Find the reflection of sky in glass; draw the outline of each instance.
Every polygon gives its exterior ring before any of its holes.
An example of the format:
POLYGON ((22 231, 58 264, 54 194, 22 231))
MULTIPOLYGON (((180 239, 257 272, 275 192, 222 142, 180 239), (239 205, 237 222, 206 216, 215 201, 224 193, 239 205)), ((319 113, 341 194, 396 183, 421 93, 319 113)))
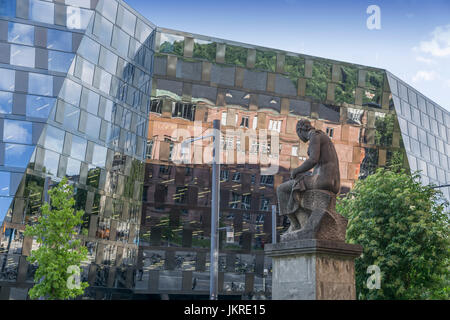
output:
POLYGON ((35 48, 19 45, 11 45, 11 51, 10 62, 13 66, 14 65, 33 68, 34 67, 35 59, 35 48))
POLYGON ((32 141, 32 123, 24 121, 8 120, 4 119, 4 125, 3 140, 6 142, 29 143, 33 142, 32 141))
POLYGON ((59 162, 59 154, 55 152, 47 150, 45 152, 44 162, 43 164, 47 173, 57 176, 57 173, 59 162))
POLYGON ((81 86, 78 84, 74 82, 67 79, 66 79, 60 93, 60 97, 65 101, 73 105, 78 106, 81 94, 81 86))
POLYGON ((87 144, 86 140, 81 138, 77 136, 72 136, 71 156, 77 159, 84 161, 85 157, 86 148, 87 144))
POLYGON ((9 196, 10 188, 9 186, 10 182, 10 172, 0 172, 0 196, 9 196))
POLYGON ((28 90, 29 93, 34 94, 48 96, 52 96, 53 94, 53 77, 48 75, 32 73, 29 73, 29 77, 28 90))
POLYGON ((1 223, 4 219, 11 204, 12 200, 12 198, 2 197, 0 197, 0 221, 1 223))
POLYGON ((65 104, 64 109, 64 119, 63 123, 65 128, 68 129, 77 130, 78 128, 78 124, 79 120, 80 110, 77 108, 68 104, 65 104))
POLYGON ((70 53, 61 52, 53 51, 49 51, 48 54, 48 69, 52 71, 67 73, 71 65, 74 58, 74 54, 70 53))
POLYGON ((61 153, 63 148, 65 132, 61 130, 51 126, 48 126, 46 132, 46 136, 44 144, 45 148, 61 153))
POLYGON ((12 110, 12 104, 13 94, 8 92, 4 92, 0 91, 0 113, 6 114, 10 114, 12 110))
POLYGON ((13 144, 5 144, 5 165, 8 166, 15 167, 26 168, 33 152, 35 148, 34 146, 30 146, 13 144))
POLYGON ((48 29, 47 38, 47 48, 50 49, 66 51, 72 51, 72 33, 52 29, 48 29))
POLYGON ((15 81, 15 70, 3 69, 0 68, 0 90, 14 91, 15 81))
POLYGON ((80 44, 78 51, 79 54, 84 58, 97 65, 99 56, 100 50, 100 46, 98 43, 87 37, 83 37, 83 39, 80 44))
POLYGON ((69 158, 67 163, 66 174, 68 176, 76 176, 80 174, 80 167, 81 163, 80 161, 69 158))
POLYGON ((42 118, 48 118, 51 108, 53 108, 55 102, 55 98, 49 98, 45 97, 35 96, 28 95, 27 98, 26 115, 31 117, 42 118))
POLYGON ((95 166, 100 167, 105 167, 107 149, 104 147, 98 145, 94 145, 93 158, 92 162, 95 166))
POLYGON ((8 41, 12 43, 15 43, 29 45, 34 45, 34 27, 30 25, 27 25, 18 23, 14 23, 10 22, 8 25, 8 41))
POLYGON ((52 3, 36 0, 30 0, 29 9, 29 18, 32 20, 45 23, 53 24, 54 22, 54 4, 52 3))

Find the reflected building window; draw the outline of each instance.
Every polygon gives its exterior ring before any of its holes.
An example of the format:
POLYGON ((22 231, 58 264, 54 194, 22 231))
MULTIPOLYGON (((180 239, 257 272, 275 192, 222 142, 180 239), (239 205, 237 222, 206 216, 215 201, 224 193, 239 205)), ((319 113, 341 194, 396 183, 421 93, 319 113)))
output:
POLYGON ((86 152, 87 144, 86 140, 81 138, 77 136, 72 136, 71 156, 76 159, 83 161, 84 161, 86 152))
POLYGON ((67 73, 72 63, 74 58, 74 54, 70 53, 61 52, 53 51, 50 50, 48 53, 48 68, 49 70, 58 72, 67 73))
POLYGON ((52 150, 61 154, 64 143, 65 132, 64 131, 51 126, 48 126, 46 130, 46 137, 44 143, 44 147, 48 149, 52 150))
POLYGON ((48 29, 47 36, 47 47, 48 49, 65 51, 72 51, 72 34, 71 32, 59 31, 61 30, 48 29))
POLYGON ((11 49, 10 62, 13 65, 25 67, 34 68, 35 64, 35 48, 26 46, 18 45, 11 45, 11 49))
POLYGON ((37 96, 27 95, 26 116, 38 118, 43 118, 47 119, 50 113, 50 112, 54 105, 56 100, 52 98, 37 96))
POLYGON ((28 91, 31 95, 32 94, 47 96, 53 96, 53 77, 48 75, 33 73, 29 73, 28 87, 28 91))
MULTIPOLYGON (((83 30, 87 28, 93 14, 93 11, 92 11, 88 9, 79 8, 77 7, 67 6, 66 10, 66 14, 67 18, 66 21, 66 25, 68 29, 74 29, 83 30)), ((66 0, 66 4, 70 4, 67 2, 66 0)), ((78 1, 77 4, 78 6, 78 1)))
POLYGON ((6 92, 0 91, 0 114, 10 114, 12 111, 13 98, 13 94, 9 92, 6 92))

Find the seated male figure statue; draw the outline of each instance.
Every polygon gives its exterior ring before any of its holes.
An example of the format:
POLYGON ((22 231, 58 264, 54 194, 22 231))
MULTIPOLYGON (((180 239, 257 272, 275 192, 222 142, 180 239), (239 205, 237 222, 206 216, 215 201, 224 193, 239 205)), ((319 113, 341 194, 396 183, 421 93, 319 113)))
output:
POLYGON ((330 138, 323 132, 314 128, 309 120, 298 120, 296 131, 299 138, 306 144, 309 140, 308 158, 302 165, 292 171, 290 180, 280 185, 277 190, 280 216, 286 215, 290 221, 290 228, 282 237, 282 241, 287 241, 293 238, 314 238, 324 223, 329 231, 321 231, 325 238, 342 240, 345 236, 346 219, 334 212, 336 196, 340 190, 340 178, 338 157, 334 146, 330 138), (299 236, 291 236, 296 232, 299 236), (343 231, 342 224, 345 224, 343 231))

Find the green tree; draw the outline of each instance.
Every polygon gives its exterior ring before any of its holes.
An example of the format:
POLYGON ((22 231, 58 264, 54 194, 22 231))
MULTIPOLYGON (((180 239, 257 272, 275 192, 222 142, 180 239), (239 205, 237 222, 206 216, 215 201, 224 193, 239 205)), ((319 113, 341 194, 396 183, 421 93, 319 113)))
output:
POLYGON ((32 299, 43 298, 50 300, 56 300, 74 298, 83 294, 88 285, 85 281, 77 286, 74 280, 76 269, 80 270, 81 262, 87 259, 87 248, 83 246, 80 239, 75 239, 78 233, 78 229, 81 224, 84 210, 74 211, 75 200, 73 197, 73 186, 69 185, 66 177, 59 184, 48 192, 50 200, 50 204, 46 203, 42 206, 41 213, 36 224, 26 227, 25 236, 32 237, 36 237, 39 248, 32 251, 31 255, 27 258, 30 263, 37 263, 38 267, 34 276, 35 283, 34 287, 29 291, 29 295, 32 299))
POLYGON ((418 173, 410 174, 397 166, 394 171, 389 168, 381 168, 364 180, 358 181, 351 193, 339 201, 337 207, 338 211, 348 218, 347 242, 361 244, 364 248, 363 255, 355 261, 357 295, 362 299, 449 299, 449 216, 445 209, 448 204, 444 199, 441 192, 429 186, 421 185, 418 173), (369 289, 366 282, 370 276, 367 270, 370 265, 379 266, 381 273, 381 289, 369 289))

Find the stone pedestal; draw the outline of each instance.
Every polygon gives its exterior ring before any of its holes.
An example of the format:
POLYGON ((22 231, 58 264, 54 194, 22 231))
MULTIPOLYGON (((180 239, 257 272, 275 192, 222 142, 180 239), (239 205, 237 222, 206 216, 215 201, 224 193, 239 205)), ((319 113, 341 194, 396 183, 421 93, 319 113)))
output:
POLYGON ((354 260, 360 256, 363 248, 359 245, 348 244, 340 241, 320 240, 298 240, 294 241, 284 242, 276 244, 266 244, 264 253, 272 258, 272 300, 356 300, 354 260))

